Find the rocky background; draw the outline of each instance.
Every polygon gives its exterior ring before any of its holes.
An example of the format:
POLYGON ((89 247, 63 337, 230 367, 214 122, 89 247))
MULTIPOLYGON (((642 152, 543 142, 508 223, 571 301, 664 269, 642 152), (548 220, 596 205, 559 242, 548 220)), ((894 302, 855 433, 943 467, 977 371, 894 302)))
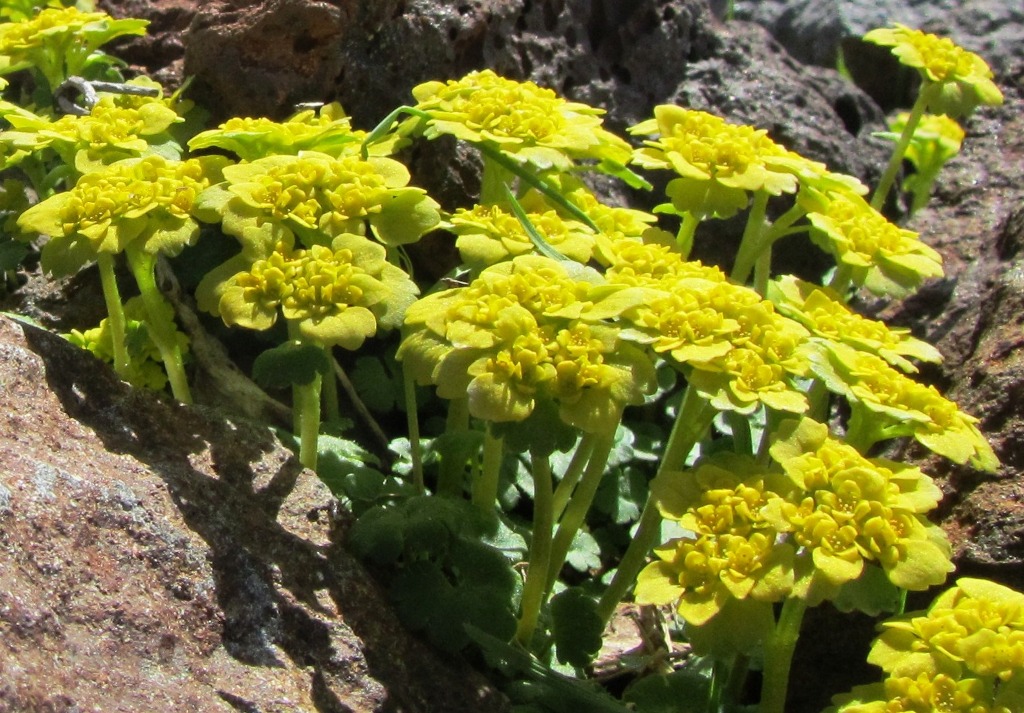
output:
MULTIPOLYGON (((979 418, 1004 465, 993 477, 931 458, 924 463, 947 492, 941 518, 956 547, 959 570, 1024 589, 1024 351, 1024 9, 1014 2, 974 0, 775 0, 736 2, 735 21, 723 22, 720 0, 432 0, 130 0, 99 3, 116 16, 149 18, 151 35, 120 44, 116 53, 171 87, 192 76, 190 95, 218 121, 232 115, 286 116, 298 102, 340 100, 360 127, 368 128, 408 97, 412 85, 484 67, 551 86, 572 98, 607 107, 609 125, 619 130, 647 116, 656 103, 675 102, 767 128, 776 141, 871 183, 876 178, 889 146, 869 135, 910 95, 913 76, 900 72, 888 55, 855 39, 867 29, 895 20, 948 34, 988 59, 1007 98, 1003 108, 982 111, 968 122, 965 149, 940 178, 935 200, 908 225, 944 255, 947 276, 902 303, 862 305, 938 345, 947 361, 925 376, 979 418), (840 52, 859 89, 833 71, 840 52)), ((265 429, 215 407, 181 407, 120 385, 105 367, 45 331, 0 319, 0 711, 501 711, 503 699, 461 662, 445 661, 403 632, 373 584, 343 550, 344 514, 335 511, 330 495, 265 429)), ((804 636, 796 676, 792 713, 815 713, 838 691, 878 675, 860 661, 872 632, 870 624, 814 622, 815 612, 804 631, 827 625, 828 637, 804 636)), ((97 323, 102 307, 94 274, 55 284, 36 276, 0 305, 58 331, 97 323)), ((412 156, 415 180, 449 206, 477 187, 478 169, 470 157, 435 141, 412 156)), ((702 240, 703 257, 712 261, 729 250, 732 229, 726 223, 702 240)), ((809 269, 806 245, 795 244, 778 258, 790 269, 809 269)), ((644 200, 607 186, 611 198, 644 200)))

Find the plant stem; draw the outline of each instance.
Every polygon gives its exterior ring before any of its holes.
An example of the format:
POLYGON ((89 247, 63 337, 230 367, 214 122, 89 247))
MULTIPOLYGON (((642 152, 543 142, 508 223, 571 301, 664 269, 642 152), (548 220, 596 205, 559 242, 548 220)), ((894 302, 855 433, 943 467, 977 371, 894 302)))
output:
POLYGON ((694 241, 694 235, 697 227, 701 221, 699 217, 688 211, 682 217, 682 221, 676 237, 677 246, 680 253, 684 259, 688 258, 692 249, 694 241))
POLYGON ((494 436, 489 422, 485 431, 480 475, 474 482, 472 492, 472 500, 475 505, 489 512, 494 509, 498 495, 500 472, 503 453, 503 438, 494 436))
POLYGON ((174 397, 181 402, 188 404, 193 403, 185 371, 181 350, 177 340, 173 318, 168 319, 166 315, 173 314, 173 308, 165 300, 156 283, 155 270, 157 256, 130 245, 124 251, 141 295, 147 316, 147 326, 150 337, 159 350, 174 397))
MULTIPOLYGON (((655 544, 660 532, 660 515, 653 497, 649 495, 632 540, 622 558, 610 584, 602 596, 596 611, 606 625, 619 601, 626 595, 645 563, 648 553, 655 544)), ((688 386, 667 443, 655 479, 667 472, 682 468, 687 455, 708 429, 716 411, 692 386, 688 386)))
POLYGON ((600 434, 596 436, 588 462, 578 486, 572 494, 561 518, 553 541, 548 573, 546 592, 551 590, 566 559, 575 536, 581 529, 605 471, 606 464, 614 443, 615 427, 610 433, 600 434))
POLYGON ((415 389, 415 381, 409 368, 402 368, 408 436, 410 445, 410 454, 413 482, 417 495, 422 495, 426 493, 423 470, 419 423, 415 389))
POLYGON ((925 82, 922 86, 916 101, 909 113, 904 129, 894 148, 888 164, 871 198, 870 204, 876 211, 881 211, 890 190, 900 169, 908 147, 915 131, 927 107, 932 101, 935 95, 940 89, 941 85, 933 82, 925 82))
POLYGON ((517 642, 528 649, 533 636, 545 597, 552 543, 553 518, 552 513, 552 479, 549 458, 532 451, 531 460, 534 488, 534 506, 532 535, 528 568, 521 601, 521 612, 515 637, 517 642))
POLYGON ((295 385, 294 392, 300 416, 300 462, 306 467, 316 471, 318 456, 318 441, 320 422, 320 410, 322 375, 318 373, 310 383, 301 385, 295 385))
POLYGON ((730 278, 738 284, 745 284, 756 261, 763 249, 762 237, 765 232, 765 220, 769 194, 764 191, 757 191, 754 196, 747 221, 730 278))
POLYGON ((763 297, 766 295, 768 282, 771 274, 772 248, 772 243, 765 242, 755 262, 754 269, 754 278, 753 287, 756 292, 763 297))
POLYGON ((116 280, 113 255, 105 252, 99 252, 97 259, 104 299, 108 315, 108 325, 111 332, 115 371, 121 378, 126 378, 130 364, 130 359, 126 346, 126 320, 116 280))
MULTIPOLYGON (((457 459, 455 455, 460 449, 451 449, 447 452, 441 454, 437 487, 437 495, 457 498, 462 496, 465 471, 465 461, 457 459)), ((469 410, 467 398, 449 400, 447 423, 445 433, 449 435, 467 433, 469 426, 469 410)))
POLYGON ((793 597, 785 600, 774 631, 765 644, 762 692, 759 713, 784 713, 792 658, 799 635, 799 631, 807 605, 801 599, 793 597))
POLYGON ((555 491, 553 501, 553 513, 556 520, 560 518, 589 460, 594 447, 596 436, 590 433, 584 433, 576 447, 572 457, 555 491))

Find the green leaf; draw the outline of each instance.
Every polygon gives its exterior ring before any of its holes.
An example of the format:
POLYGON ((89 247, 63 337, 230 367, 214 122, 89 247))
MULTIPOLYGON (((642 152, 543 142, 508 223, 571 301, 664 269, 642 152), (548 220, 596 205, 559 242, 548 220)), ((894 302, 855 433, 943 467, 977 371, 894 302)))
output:
POLYGON ((27 246, 21 243, 10 240, 0 240, 0 272, 4 272, 16 269, 27 255, 29 251, 27 246))
POLYGON ((404 537, 402 527, 404 518, 397 508, 379 506, 364 513, 349 529, 346 545, 360 560, 369 560, 382 565, 391 565, 398 560, 404 550, 404 537))
POLYGON ((262 352, 253 363, 253 379, 263 388, 282 388, 292 385, 308 385, 319 374, 327 373, 330 368, 330 363, 323 349, 314 345, 289 342, 262 352))
POLYGON ((631 705, 637 713, 702 713, 706 712, 710 689, 710 667, 702 668, 689 665, 670 674, 646 676, 629 687, 623 695, 624 702, 631 705))
POLYGON ((370 410, 376 413, 388 413, 395 410, 401 394, 401 385, 397 383, 395 375, 388 369, 382 358, 376 357, 363 356, 357 358, 354 367, 350 372, 350 379, 363 401, 370 410))
POLYGON ((588 532, 581 530, 576 533, 566 559, 569 565, 578 571, 583 572, 599 569, 601 565, 600 548, 593 536, 588 532))
POLYGON ((884 613, 892 613, 897 611, 900 603, 900 590, 888 578, 884 570, 877 566, 866 566, 861 576, 842 585, 833 601, 834 607, 843 612, 858 610, 874 618, 884 613))
POLYGON ((558 660, 581 668, 587 666, 597 656, 602 644, 603 622, 597 611, 597 602, 577 587, 571 587, 554 596, 550 604, 553 632, 558 660))

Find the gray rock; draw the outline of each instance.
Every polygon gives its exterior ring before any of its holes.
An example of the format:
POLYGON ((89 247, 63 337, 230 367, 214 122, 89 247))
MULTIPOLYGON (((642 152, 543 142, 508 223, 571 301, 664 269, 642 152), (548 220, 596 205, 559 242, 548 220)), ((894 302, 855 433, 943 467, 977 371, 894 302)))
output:
POLYGON ((501 711, 504 701, 477 675, 457 662, 446 662, 403 631, 380 593, 341 546, 342 530, 328 489, 275 440, 269 429, 203 409, 169 404, 118 382, 104 365, 54 335, 0 317, 0 382, 3 386, 5 416, 0 421, 0 640, 0 711, 153 710, 294 712, 299 711, 501 711))

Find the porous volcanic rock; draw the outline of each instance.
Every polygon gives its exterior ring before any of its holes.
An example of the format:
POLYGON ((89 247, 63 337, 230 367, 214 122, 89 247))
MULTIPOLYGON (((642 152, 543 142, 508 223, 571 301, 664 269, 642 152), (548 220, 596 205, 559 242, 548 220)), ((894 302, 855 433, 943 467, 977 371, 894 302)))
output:
POLYGON ((503 699, 460 663, 446 663, 405 632, 365 573, 340 546, 333 498, 312 472, 303 470, 267 429, 202 409, 170 404, 118 382, 107 367, 53 334, 0 317, 0 386, 5 414, 0 421, 0 711, 249 711, 291 713, 299 711, 501 711, 503 699))

